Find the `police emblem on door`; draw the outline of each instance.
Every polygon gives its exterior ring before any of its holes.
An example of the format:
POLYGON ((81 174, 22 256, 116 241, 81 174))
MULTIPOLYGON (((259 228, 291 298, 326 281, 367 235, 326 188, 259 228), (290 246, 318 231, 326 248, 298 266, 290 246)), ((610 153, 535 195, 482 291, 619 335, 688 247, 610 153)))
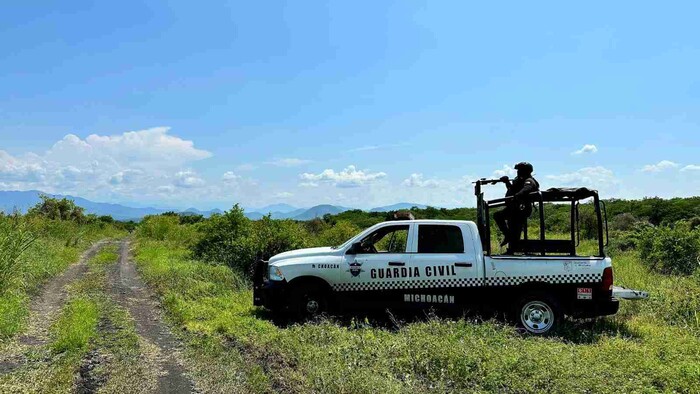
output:
POLYGON ((357 277, 363 270, 361 269, 362 265, 362 263, 356 260, 350 263, 349 264, 349 269, 346 271, 350 272, 353 277, 357 277))

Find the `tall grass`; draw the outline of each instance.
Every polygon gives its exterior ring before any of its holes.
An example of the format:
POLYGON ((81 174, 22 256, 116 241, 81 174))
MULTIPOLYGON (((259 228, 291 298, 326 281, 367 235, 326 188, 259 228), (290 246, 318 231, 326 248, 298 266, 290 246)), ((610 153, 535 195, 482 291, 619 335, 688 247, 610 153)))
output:
POLYGON ((69 265, 77 261, 81 252, 94 242, 103 238, 114 238, 123 236, 125 232, 113 225, 102 223, 79 223, 72 221, 51 220, 45 218, 22 215, 0 216, 0 342, 15 335, 23 329, 29 310, 29 301, 44 283, 60 273, 69 265))
POLYGON ((36 240, 36 236, 30 231, 20 217, 15 216, 0 220, 0 294, 16 284, 15 281, 20 280, 22 276, 21 261, 21 256, 32 244, 36 240))
MULTIPOLYGON (((694 392, 700 377, 700 331, 696 316, 700 305, 700 283, 696 277, 667 276, 651 272, 643 265, 635 252, 618 253, 613 257, 616 283, 651 291, 650 301, 624 302, 618 315, 593 322, 567 322, 559 336, 544 338, 522 336, 510 325, 500 322, 431 318, 408 323, 400 322, 390 328, 365 321, 341 322, 330 320, 286 327, 274 325, 266 313, 252 306, 252 292, 232 269, 222 266, 214 266, 191 259, 186 249, 169 243, 141 238, 138 242, 136 260, 144 278, 161 296, 170 318, 188 334, 194 368, 207 391, 228 392, 241 385, 249 392, 475 392, 694 392), (223 364, 228 369, 226 374, 221 373, 223 364)), ((594 250, 598 244, 582 240, 583 247, 594 250)))

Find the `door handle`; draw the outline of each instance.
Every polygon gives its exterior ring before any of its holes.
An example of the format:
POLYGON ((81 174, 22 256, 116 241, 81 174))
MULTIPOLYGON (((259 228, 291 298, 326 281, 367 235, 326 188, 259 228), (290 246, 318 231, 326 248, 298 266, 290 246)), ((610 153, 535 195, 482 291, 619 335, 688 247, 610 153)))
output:
POLYGON ((468 268, 473 266, 473 264, 472 263, 462 262, 457 262, 453 264, 455 265, 453 266, 458 267, 464 267, 468 268))
POLYGON ((405 266, 405 263, 403 262, 399 262, 393 261, 388 263, 389 266, 405 266))

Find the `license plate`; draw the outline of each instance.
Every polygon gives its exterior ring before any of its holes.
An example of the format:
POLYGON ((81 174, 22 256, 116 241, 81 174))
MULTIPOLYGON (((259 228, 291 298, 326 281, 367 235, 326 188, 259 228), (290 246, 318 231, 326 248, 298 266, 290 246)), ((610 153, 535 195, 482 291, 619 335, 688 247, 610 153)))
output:
POLYGON ((591 300, 592 298, 592 288, 577 288, 577 299, 586 300, 591 300))

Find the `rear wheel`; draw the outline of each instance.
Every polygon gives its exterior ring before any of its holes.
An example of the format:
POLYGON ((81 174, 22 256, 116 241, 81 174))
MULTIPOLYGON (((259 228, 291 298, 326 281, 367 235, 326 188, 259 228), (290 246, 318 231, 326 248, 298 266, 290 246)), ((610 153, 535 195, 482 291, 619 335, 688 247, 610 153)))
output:
POLYGON ((560 307, 556 300, 547 295, 541 294, 532 294, 522 298, 519 303, 516 313, 518 325, 528 333, 536 335, 546 335, 555 331, 563 319, 563 315, 560 307))

